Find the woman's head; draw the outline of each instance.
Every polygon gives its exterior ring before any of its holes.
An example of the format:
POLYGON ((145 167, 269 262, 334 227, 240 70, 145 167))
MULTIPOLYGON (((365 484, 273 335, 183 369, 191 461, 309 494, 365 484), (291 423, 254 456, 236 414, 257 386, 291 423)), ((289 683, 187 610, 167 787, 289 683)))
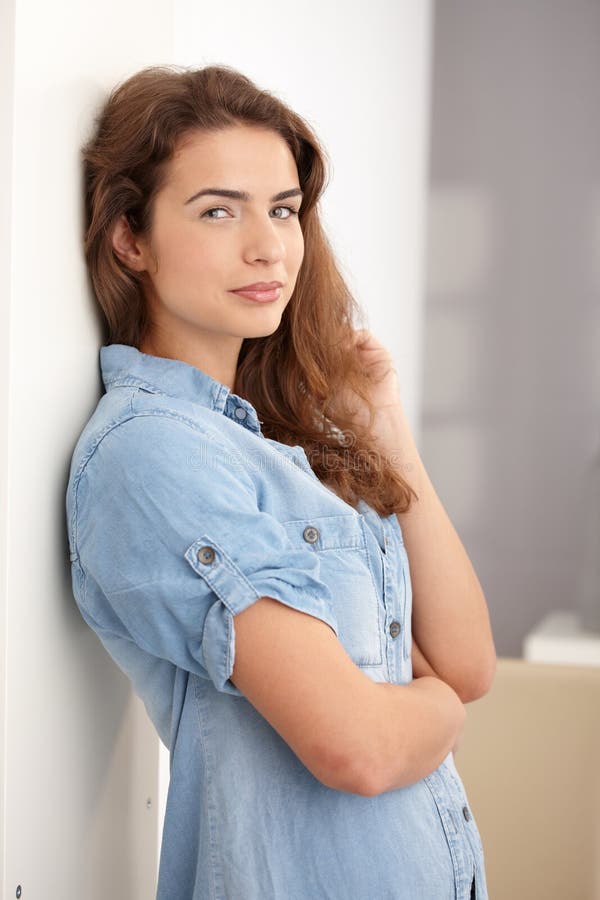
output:
POLYGON ((292 296, 304 254, 304 243, 299 214, 302 198, 296 163, 286 141, 276 132, 261 126, 237 124, 214 131, 192 130, 181 139, 167 167, 166 177, 153 202, 150 233, 145 237, 133 235, 123 214, 116 223, 112 241, 116 254, 125 265, 142 275, 144 295, 152 325, 139 346, 143 351, 176 358, 198 365, 220 381, 232 384, 243 339, 270 335, 278 328, 284 310, 292 296), (255 302, 232 291, 260 282, 279 282, 281 286, 273 302, 255 302), (246 197, 221 195, 241 191, 246 197))
POLYGON ((157 335, 169 333, 185 343, 196 330, 210 346, 239 347, 233 390, 254 404, 266 435, 284 443, 303 445, 316 475, 328 482, 353 506, 360 496, 382 513, 405 510, 410 503, 410 487, 371 446, 368 433, 356 429, 343 409, 328 416, 330 404, 343 384, 367 400, 369 381, 348 349, 353 328, 363 326, 362 311, 346 286, 320 222, 318 203, 326 184, 326 154, 308 123, 271 92, 259 89, 248 77, 225 65, 195 69, 157 65, 138 72, 113 90, 97 116, 94 133, 83 148, 86 223, 84 249, 92 286, 106 320, 108 343, 124 343, 146 350, 157 335), (260 308, 230 291, 257 281, 282 281, 281 298, 260 308), (205 187, 246 190, 249 200, 210 196, 189 200, 205 187), (299 188, 303 194, 272 202, 273 195, 299 188), (289 215, 284 206, 299 212, 289 215))
MULTIPOLYGON (((146 300, 153 283, 134 260, 114 247, 115 238, 124 251, 127 235, 146 243, 160 272, 161 235, 153 233, 155 213, 193 180, 195 173, 216 177, 219 164, 230 171, 237 164, 252 169, 257 156, 248 156, 248 150, 266 154, 265 162, 277 166, 271 176, 292 178, 291 186, 300 187, 304 196, 292 198, 297 208, 302 201, 295 231, 298 239, 311 243, 311 220, 325 180, 324 154, 307 124, 275 96, 256 87, 246 76, 226 66, 210 66, 197 70, 171 66, 155 66, 140 71, 113 90, 97 116, 95 133, 83 148, 86 213, 85 252, 94 291, 106 317, 109 341, 139 346, 151 327, 151 310, 146 300), (237 132, 245 142, 225 140, 237 132)), ((260 280, 283 280, 275 276, 244 276, 238 286, 237 277, 242 273, 222 273, 236 279, 231 288, 260 280)), ((241 169, 238 180, 247 175, 262 187, 267 179, 241 169)), ((197 202, 184 208, 188 216, 199 209, 197 202)))

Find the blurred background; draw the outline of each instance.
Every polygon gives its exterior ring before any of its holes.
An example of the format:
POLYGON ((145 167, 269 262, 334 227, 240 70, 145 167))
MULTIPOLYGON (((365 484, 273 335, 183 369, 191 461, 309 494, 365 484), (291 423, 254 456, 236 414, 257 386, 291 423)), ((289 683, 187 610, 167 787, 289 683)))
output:
POLYGON ((587 628, 600 630, 600 175, 600 121, 597 114, 600 79, 600 5, 596 2, 477 2, 454 0, 435 4, 432 51, 424 340, 422 426, 422 448, 433 480, 467 547, 486 592, 499 654, 521 656, 525 637, 550 611, 563 610, 578 614, 587 628))
POLYGON ((405 408, 431 479, 472 561, 487 598, 499 661, 491 692, 470 705, 456 762, 481 833, 491 900, 600 900, 600 126, 597 113, 600 76, 600 4, 595 0, 374 0, 370 4, 306 1, 300 6, 265 0, 204 5, 185 0, 104 0, 101 7, 68 0, 3 0, 0 10, 0 628, 0 895, 10 897, 146 900, 154 895, 170 758, 128 682, 83 621, 74 604, 64 517, 64 496, 72 447, 101 394, 98 311, 87 280, 82 248, 83 209, 79 151, 110 88, 151 64, 232 65, 291 104, 316 130, 330 159, 330 181, 321 205, 323 220, 344 275, 376 333, 395 355, 405 408))
POLYGON ((429 124, 420 447, 430 476, 472 560, 487 597, 498 656, 497 678, 490 693, 469 707, 464 742, 455 758, 482 835, 490 897, 597 900, 600 896, 600 783, 596 772, 600 749, 600 133, 597 110, 600 79, 600 3, 547 0, 502 3, 440 0, 433 6, 429 124))

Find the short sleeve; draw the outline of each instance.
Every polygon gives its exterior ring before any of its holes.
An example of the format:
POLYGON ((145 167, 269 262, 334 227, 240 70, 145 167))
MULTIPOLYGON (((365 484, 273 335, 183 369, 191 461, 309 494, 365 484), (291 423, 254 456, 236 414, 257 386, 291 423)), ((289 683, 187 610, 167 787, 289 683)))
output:
POLYGON ((123 634, 147 652, 212 681, 218 691, 243 696, 230 679, 234 664, 235 644, 234 616, 263 596, 272 597, 290 607, 321 619, 339 634, 331 590, 319 577, 319 556, 308 548, 293 546, 281 521, 259 509, 253 481, 234 446, 189 422, 171 415, 143 414, 129 419, 113 427, 100 441, 84 467, 77 486, 75 535, 79 562, 89 584, 81 601, 89 618, 123 634))

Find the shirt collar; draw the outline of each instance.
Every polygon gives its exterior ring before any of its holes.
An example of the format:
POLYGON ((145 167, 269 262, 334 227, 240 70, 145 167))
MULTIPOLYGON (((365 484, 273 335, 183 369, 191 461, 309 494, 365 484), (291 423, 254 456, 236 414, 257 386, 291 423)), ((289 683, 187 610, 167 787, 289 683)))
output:
POLYGON ((103 382, 107 391, 114 387, 137 385, 153 392, 191 401, 223 414, 261 435, 260 423, 255 408, 245 399, 231 392, 229 388, 195 366, 182 361, 147 354, 130 345, 115 343, 100 347, 100 365, 103 382))

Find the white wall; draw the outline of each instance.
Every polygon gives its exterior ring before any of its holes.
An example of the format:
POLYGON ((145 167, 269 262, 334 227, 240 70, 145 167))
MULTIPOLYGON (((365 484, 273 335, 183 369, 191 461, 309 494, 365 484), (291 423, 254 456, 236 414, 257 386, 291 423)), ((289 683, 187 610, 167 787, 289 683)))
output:
POLYGON ((0 683, 4 701, 0 728, 2 895, 11 899, 20 883, 23 899, 146 900, 153 895, 168 773, 168 757, 128 682, 79 615, 72 598, 64 510, 68 465, 75 440, 100 395, 98 315, 86 276, 81 247, 82 217, 79 148, 90 128, 94 108, 113 84, 149 63, 232 64, 288 101, 315 126, 333 162, 333 177, 323 204, 328 232, 352 289, 367 309, 369 326, 387 343, 397 360, 407 412, 418 433, 423 222, 427 140, 430 0, 339 5, 308 2, 297 8, 274 3, 175 4, 174 25, 170 4, 149 6, 139 1, 90 7, 62 0, 46 6, 26 0, 5 0, 0 12, 0 216, 0 366, 0 557, 2 568, 0 615, 5 626, 0 643, 0 683))
POLYGON ((82 214, 79 151, 96 104, 114 82, 149 63, 171 59, 172 5, 104 0, 101 6, 65 1, 44 4, 30 0, 6 0, 0 7, 0 270, 0 412, 0 533, 2 637, 0 643, 2 830, 0 893, 9 900, 21 884, 22 900, 99 900, 129 898, 148 900, 154 887, 157 819, 157 750, 155 734, 128 683, 78 614, 71 592, 64 501, 70 456, 75 440, 101 391, 98 367, 99 328, 87 282, 81 246, 82 214))

